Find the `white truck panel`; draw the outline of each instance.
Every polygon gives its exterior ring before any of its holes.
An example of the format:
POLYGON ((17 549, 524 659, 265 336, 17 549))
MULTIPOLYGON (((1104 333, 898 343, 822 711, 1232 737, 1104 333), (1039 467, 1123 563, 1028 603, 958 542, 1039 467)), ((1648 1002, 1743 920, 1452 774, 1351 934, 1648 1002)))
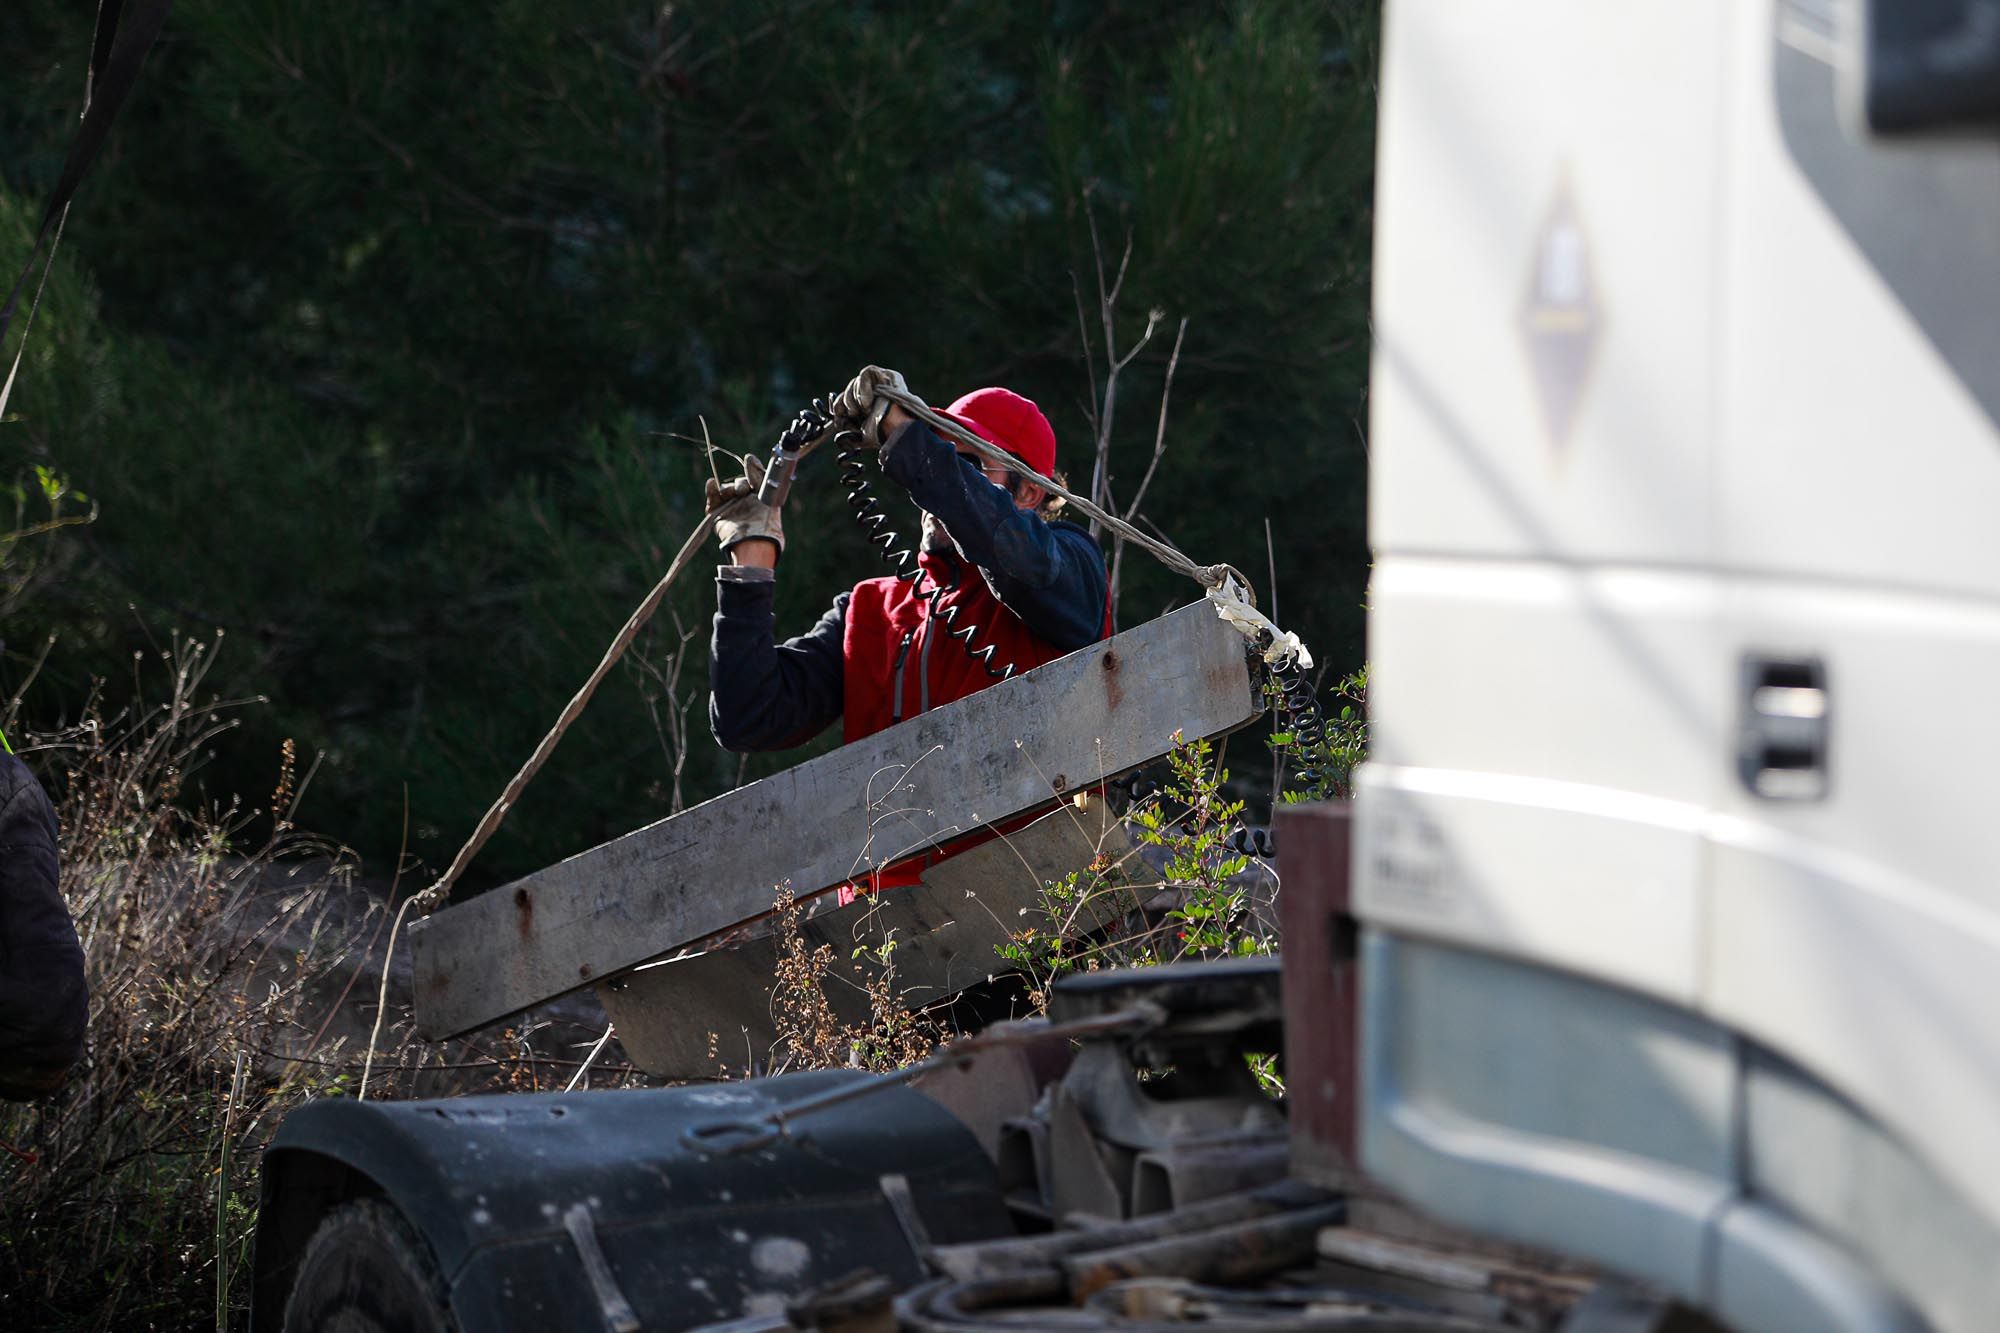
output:
POLYGON ((1372 763, 1363 770, 1358 896, 1367 917, 1476 947, 1540 959, 1687 1004, 1696 1000, 1699 972, 1700 819, 1721 780, 1715 756, 1730 746, 1727 681, 1713 669, 1715 597, 1712 581, 1689 573, 1646 568, 1585 568, 1541 562, 1386 556, 1375 567, 1371 599, 1372 763))
MULTIPOLYGON (((1497 1166, 1456 1200, 1452 1175, 1480 1154, 1397 1125, 1420 1101, 1407 1079, 1448 1022, 1480 1007, 1616 992, 1717 1034, 1745 1081, 1801 1088, 1795 1101, 1729 1102, 1751 1132, 1783 1139, 1799 1106, 1894 1147, 1894 1181, 1832 1185, 1807 1237, 1776 1201, 1767 1217, 1680 1216, 1695 1267, 1646 1275, 1725 1313, 1812 1305, 1786 1265, 1834 1280, 1840 1244, 1889 1275, 1941 1329, 1980 1328, 1985 1266, 1938 1262, 2000 1236, 2000 781, 2000 130, 1886 140, 1839 121, 1834 90, 1863 0, 1601 4, 1543 0, 1500 6, 1394 0, 1387 6, 1376 230, 1370 625, 1372 758, 1357 780, 1355 902, 1390 975, 1363 1020, 1374 1065, 1368 1167, 1449 1217, 1522 1220, 1517 1229, 1606 1258, 1623 1250, 1565 1209, 1637 1163, 1630 1148, 1587 1189, 1514 1157, 1542 1131, 1508 1120, 1515 1090, 1499 1065, 1452 1086, 1457 1142, 1478 1124, 1497 1166), (1488 1001, 1445 982, 1473 958, 1514 979, 1488 1001), (1949 1200, 1908 1221, 1943 1229, 1896 1248, 1898 1198, 1949 1200)), ((1743 1210, 1788 1188, 1748 1158, 1717 1169, 1743 1210)), ((1553 1044, 1522 1067, 1588 1081, 1553 1044)), ((1825 1307, 1876 1328, 1861 1297, 1825 1307)), ((1654 1220, 1674 1215, 1670 1190, 1653 1198, 1654 1220)))
POLYGON ((1371 697, 1378 720, 1371 736, 1372 756, 1390 763, 1545 777, 1706 805, 1722 779, 1716 756, 1732 743, 1731 682, 1715 670, 1717 595, 1714 579, 1691 571, 1385 555, 1378 560, 1371 582, 1371 697))
MULTIPOLYGON (((2000 446, 1993 423, 1876 264, 1865 256, 1784 140, 1772 78, 1748 77, 1732 81, 1719 336, 1716 542, 1718 563, 1738 570, 1958 593, 2000 603, 2000 446)), ((1867 152, 1882 160, 1881 189, 1895 189, 1894 163, 1920 160, 1926 175, 1896 207, 1917 215, 1936 202, 1914 192, 1921 186, 1960 189, 1968 208, 1938 216, 1938 226, 1988 236, 1983 260, 2000 260, 2000 143, 1989 136, 1871 144, 1867 152)), ((1772 64, 1773 16, 1763 4, 1734 6, 1731 60, 1760 74, 1772 64)), ((1794 5, 1780 4, 1780 32, 1794 5)))
POLYGON ((1533 959, 1689 1006, 1698 999, 1701 937, 1698 890, 1703 862, 1699 807, 1587 785, 1434 768, 1404 769, 1373 762, 1361 771, 1361 817, 1356 826, 1357 910, 1371 924, 1486 951, 1533 959))
POLYGON ((1389 9, 1380 135, 1375 269, 1376 347, 1371 393, 1374 432, 1395 445, 1374 455, 1370 523, 1377 552, 1507 554, 1562 561, 1701 562, 1710 554, 1707 447, 1711 426, 1713 207, 1721 99, 1715 55, 1728 5, 1713 0, 1635 5, 1576 0, 1527 6, 1401 5, 1389 9), (1674 96, 1633 96, 1634 68, 1674 96))
POLYGON ((1528 6, 1398 5, 1388 9, 1379 157, 1372 416, 1377 448, 1371 481, 1371 754, 1359 826, 1361 902, 1406 927, 1588 971, 1686 1001, 1696 994, 1700 865, 1695 828, 1676 811, 1708 807, 1729 742, 1728 677, 1714 668, 1710 470, 1715 181, 1722 100, 1717 62, 1727 4, 1608 5, 1561 1, 1528 6), (1394 867, 1395 828, 1444 830, 1455 887, 1447 899, 1412 896, 1370 866, 1394 867), (1558 783, 1488 783, 1477 796, 1434 789, 1480 773, 1558 783), (1677 96, 1633 96, 1636 68, 1677 96))
MULTIPOLYGON (((1991 1220, 2000 1213, 2000 1026, 2000 853, 1992 766, 2000 735, 2000 434, 1932 337, 1809 176, 1780 121, 1786 81, 1748 77, 1732 82, 1717 481, 1717 564, 1732 575, 1718 630, 1725 660, 1750 652, 1811 652, 1827 665, 1831 751, 1826 799, 1807 802, 1760 801, 1738 783, 1723 783, 1716 807, 1705 1010, 1805 1065, 1875 1115, 1963 1188, 1991 1220)), ((2000 203, 2000 148, 1991 137, 1869 145, 1886 173, 1920 154, 1932 179, 2000 203)), ((1743 5, 1735 18, 1732 60, 1770 64, 1773 14, 1743 5)), ((1839 59, 1796 23, 1803 6, 1777 5, 1778 60, 1839 59)), ((1941 223, 1991 231, 1999 214, 1983 208, 1941 223)))
POLYGON ((1825 801, 1798 803, 1758 801, 1739 786, 1725 785, 1709 830, 1713 844, 1704 1011, 1804 1065, 1895 1130, 1992 1218, 2000 1213, 2000 1023, 2000 828, 1991 767, 2000 745, 2000 610, 1979 602, 1860 589, 1741 580, 1732 593, 1723 623, 1744 646, 1810 644, 1828 663, 1830 783, 1825 801))

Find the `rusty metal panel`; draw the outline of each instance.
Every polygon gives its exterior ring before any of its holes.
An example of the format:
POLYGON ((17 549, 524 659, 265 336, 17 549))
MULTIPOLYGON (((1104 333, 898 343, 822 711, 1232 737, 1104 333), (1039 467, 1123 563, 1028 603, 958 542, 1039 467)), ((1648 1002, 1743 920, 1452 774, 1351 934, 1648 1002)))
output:
POLYGON ((1350 903, 1351 803, 1327 802, 1279 808, 1273 821, 1284 875, 1279 901, 1283 958, 1283 1000, 1286 1017, 1285 1064, 1293 1173, 1330 1189, 1352 1186, 1358 1145, 1357 1107, 1359 983, 1355 925, 1350 903))
POLYGON ((780 884, 807 898, 873 866, 1011 816, 1165 754, 1173 731, 1208 737, 1242 727, 1259 711, 1242 639, 1200 602, 900 725, 709 801, 421 921, 411 931, 419 1032, 437 1039, 472 1029, 767 914, 780 884))
MULTIPOLYGON (((1044 884, 1086 867, 1100 853, 1117 860, 1132 849, 1121 824, 1110 817, 1102 800, 1091 798, 1081 810, 1071 803, 1011 834, 967 850, 925 870, 922 883, 812 914, 801 922, 800 934, 808 950, 831 945, 837 971, 825 988, 837 1016, 848 1023, 868 1018, 866 999, 848 966, 854 951, 894 940, 895 991, 911 1007, 946 998, 1005 969, 997 951, 1039 909, 1044 884)), ((764 1063, 778 1032, 771 1017, 772 991, 782 950, 778 940, 765 936, 682 960, 638 968, 597 987, 629 1059, 652 1074, 680 1078, 714 1076, 725 1063, 733 1072, 764 1063), (715 1057, 708 1051, 710 1033, 717 1037, 715 1057)), ((1121 913, 1107 903, 1074 926, 1079 932, 1110 926, 1121 913)))

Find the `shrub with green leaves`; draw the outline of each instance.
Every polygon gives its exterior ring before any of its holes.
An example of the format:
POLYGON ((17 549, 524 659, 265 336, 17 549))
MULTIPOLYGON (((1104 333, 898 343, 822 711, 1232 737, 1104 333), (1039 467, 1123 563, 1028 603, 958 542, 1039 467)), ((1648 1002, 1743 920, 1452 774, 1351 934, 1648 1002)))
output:
MULTIPOLYGON (((1319 703, 1321 733, 1316 743, 1310 743, 1295 729, 1299 719, 1280 717, 1281 727, 1266 739, 1275 762, 1274 786, 1281 804, 1352 798, 1352 772, 1366 756, 1368 737, 1366 710, 1367 668, 1365 664, 1336 683, 1329 700, 1319 703), (1327 713, 1332 704, 1338 704, 1337 712, 1327 713)), ((1283 703, 1283 690, 1269 681, 1264 687, 1267 702, 1276 710, 1283 703)))

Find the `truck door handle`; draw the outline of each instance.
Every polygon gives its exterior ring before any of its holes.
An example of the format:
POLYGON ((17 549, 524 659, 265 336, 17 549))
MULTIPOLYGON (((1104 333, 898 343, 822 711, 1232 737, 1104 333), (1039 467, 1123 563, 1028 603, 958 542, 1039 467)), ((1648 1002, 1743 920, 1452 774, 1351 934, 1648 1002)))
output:
POLYGON ((1802 801, 1823 799, 1828 788, 1828 749, 1829 697, 1824 664, 1820 658, 1746 653, 1742 663, 1739 740, 1739 773, 1747 789, 1764 799, 1802 801))

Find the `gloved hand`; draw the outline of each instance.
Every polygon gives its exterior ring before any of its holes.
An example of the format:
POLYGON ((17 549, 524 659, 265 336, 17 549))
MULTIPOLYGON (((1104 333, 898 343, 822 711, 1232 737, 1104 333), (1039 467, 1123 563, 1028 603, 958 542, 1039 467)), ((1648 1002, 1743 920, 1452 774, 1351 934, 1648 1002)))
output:
POLYGON ((705 506, 720 545, 725 552, 740 542, 753 538, 769 539, 782 551, 784 544, 781 511, 760 502, 757 494, 763 480, 764 464, 757 456, 749 455, 744 458, 744 475, 721 483, 712 477, 705 482, 705 506))
POLYGON ((905 393, 909 391, 902 375, 897 371, 869 365, 863 369, 836 398, 832 406, 832 414, 857 423, 861 428, 866 442, 877 449, 882 445, 881 425, 883 418, 894 404, 878 391, 886 386, 905 393))

